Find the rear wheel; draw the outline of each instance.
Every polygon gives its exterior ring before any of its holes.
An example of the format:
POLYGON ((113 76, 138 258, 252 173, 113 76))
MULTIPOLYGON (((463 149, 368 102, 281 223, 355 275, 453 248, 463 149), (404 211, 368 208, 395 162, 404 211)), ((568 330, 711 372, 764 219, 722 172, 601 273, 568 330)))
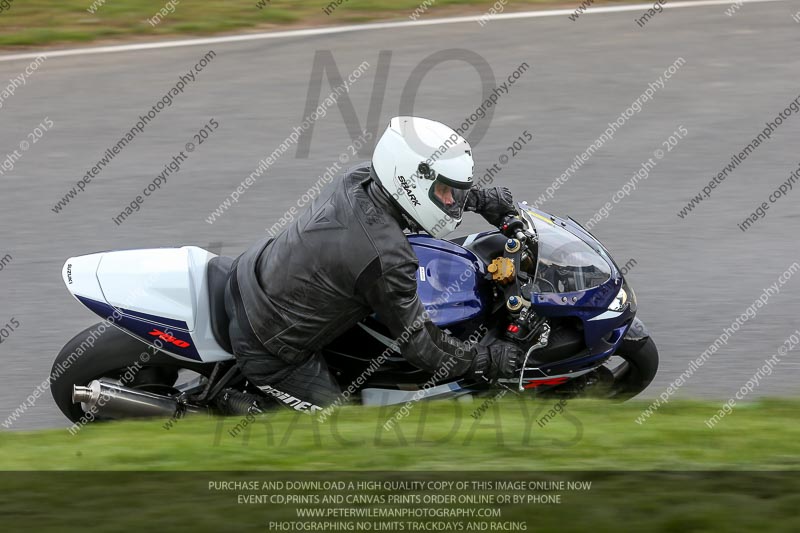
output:
POLYGON ((100 335, 94 334, 93 347, 89 340, 101 324, 97 323, 75 336, 62 348, 54 362, 51 372, 51 392, 56 404, 65 416, 73 422, 78 422, 85 413, 80 404, 72 403, 73 385, 87 386, 90 381, 102 378, 118 381, 125 386, 159 394, 169 395, 177 391, 176 384, 183 368, 202 375, 208 375, 213 365, 184 362, 170 356, 114 327, 109 327, 100 335))

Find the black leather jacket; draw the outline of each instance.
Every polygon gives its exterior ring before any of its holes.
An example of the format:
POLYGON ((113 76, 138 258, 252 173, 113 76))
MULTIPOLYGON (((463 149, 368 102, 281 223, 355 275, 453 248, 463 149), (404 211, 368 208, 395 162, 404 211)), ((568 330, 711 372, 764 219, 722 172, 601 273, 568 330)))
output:
POLYGON ((429 320, 423 320, 424 308, 418 297, 416 276, 418 261, 404 233, 405 217, 372 176, 370 164, 366 163, 349 170, 332 182, 315 201, 273 240, 264 239, 247 250, 237 261, 237 278, 242 300, 251 328, 269 353, 282 359, 289 364, 298 364, 374 311, 388 327, 394 339, 408 339, 399 346, 405 358, 415 366, 438 374, 442 378, 458 377, 469 371, 477 353, 476 348, 445 333, 429 320))

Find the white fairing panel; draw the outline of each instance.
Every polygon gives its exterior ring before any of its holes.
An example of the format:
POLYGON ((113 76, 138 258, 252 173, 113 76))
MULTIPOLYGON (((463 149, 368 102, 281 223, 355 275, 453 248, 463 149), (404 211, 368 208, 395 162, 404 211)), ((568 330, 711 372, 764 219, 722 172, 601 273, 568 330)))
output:
POLYGON ((218 345, 211 331, 206 269, 208 261, 216 256, 205 250, 191 247, 116 251, 71 258, 66 263, 62 273, 68 289, 80 301, 100 314, 89 300, 109 305, 124 317, 114 323, 121 329, 151 343, 156 340, 150 330, 161 332, 173 337, 173 341, 166 340, 161 350, 176 357, 207 362, 229 359, 233 356, 218 345), (189 346, 181 348, 187 341, 189 346))
POLYGON ((71 258, 65 263, 62 272, 62 277, 64 282, 71 294, 88 298, 99 301, 105 300, 96 276, 96 272, 101 259, 104 254, 101 253, 71 258))
POLYGON ((182 247, 184 248, 121 251, 104 254, 97 271, 97 277, 107 302, 115 308, 153 315, 176 321, 186 322, 188 331, 194 331, 197 309, 197 296, 202 285, 207 261, 214 256, 199 248, 182 247))

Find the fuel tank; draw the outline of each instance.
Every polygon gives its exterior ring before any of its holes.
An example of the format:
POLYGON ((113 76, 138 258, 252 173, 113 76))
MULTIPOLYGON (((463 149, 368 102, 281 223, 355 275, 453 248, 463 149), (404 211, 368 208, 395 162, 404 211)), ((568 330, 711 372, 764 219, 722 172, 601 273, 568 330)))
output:
POLYGON ((488 309, 491 298, 491 287, 486 278, 486 267, 472 252, 450 242, 423 235, 409 235, 409 241, 419 261, 417 273, 418 295, 436 325, 440 327, 449 327, 455 333, 468 328, 472 324, 480 321, 488 309))

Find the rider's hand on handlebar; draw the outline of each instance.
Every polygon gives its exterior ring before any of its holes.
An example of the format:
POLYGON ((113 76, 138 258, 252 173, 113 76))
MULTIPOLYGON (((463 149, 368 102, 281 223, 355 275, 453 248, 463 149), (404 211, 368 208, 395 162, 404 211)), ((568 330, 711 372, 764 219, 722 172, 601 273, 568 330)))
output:
POLYGON ((512 194, 510 190, 504 187, 494 187, 486 189, 481 189, 477 187, 473 187, 469 192, 465 206, 465 210, 479 213, 491 224, 496 227, 501 226, 505 217, 516 213, 512 194))
POLYGON ((517 345, 504 341, 498 340, 488 346, 477 345, 478 352, 470 370, 471 376, 476 379, 482 377, 488 380, 492 381, 499 378, 513 378, 516 374, 518 365, 523 356, 522 351, 517 345))

